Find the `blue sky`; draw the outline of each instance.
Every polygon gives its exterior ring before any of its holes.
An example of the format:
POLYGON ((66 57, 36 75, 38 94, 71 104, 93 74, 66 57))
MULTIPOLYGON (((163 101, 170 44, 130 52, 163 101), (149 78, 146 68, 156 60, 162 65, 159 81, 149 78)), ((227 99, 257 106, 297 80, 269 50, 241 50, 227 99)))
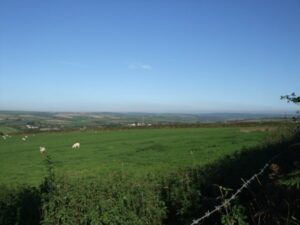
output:
POLYGON ((0 4, 0 109, 7 110, 62 111, 181 112, 189 113, 208 112, 286 112, 295 110, 299 107, 281 101, 279 96, 293 92, 300 93, 300 0, 279 1, 275 0, 251 1, 153 0, 122 1, 60 0, 28 1, 2 0, 0 4))

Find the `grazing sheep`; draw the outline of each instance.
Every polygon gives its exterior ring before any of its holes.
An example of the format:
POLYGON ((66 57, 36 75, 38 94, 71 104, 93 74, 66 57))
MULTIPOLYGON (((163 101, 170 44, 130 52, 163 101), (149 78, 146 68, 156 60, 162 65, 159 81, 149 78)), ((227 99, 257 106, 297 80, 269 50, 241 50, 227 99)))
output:
POLYGON ((11 138, 11 136, 6 134, 1 133, 0 135, 1 135, 4 140, 8 139, 6 138, 11 138))
POLYGON ((75 142, 72 146, 72 149, 80 148, 80 143, 78 141, 76 144, 75 142))
POLYGON ((40 147, 40 153, 43 154, 46 152, 46 148, 41 146, 40 147))
POLYGON ((25 136, 21 139, 24 141, 26 141, 28 138, 28 136, 25 136))

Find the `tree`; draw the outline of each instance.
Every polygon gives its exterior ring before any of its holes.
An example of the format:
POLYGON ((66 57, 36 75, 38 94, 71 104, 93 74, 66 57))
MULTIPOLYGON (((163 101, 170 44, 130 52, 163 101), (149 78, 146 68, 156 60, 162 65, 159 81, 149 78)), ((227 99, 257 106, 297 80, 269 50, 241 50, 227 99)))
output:
MULTIPOLYGON (((287 100, 288 103, 292 102, 293 103, 298 104, 296 105, 300 105, 300 96, 295 96, 297 95, 293 92, 292 94, 288 95, 281 96, 282 101, 283 100, 287 100)), ((300 111, 297 111, 296 113, 298 116, 291 118, 297 123, 299 123, 300 119, 300 111)), ((300 124, 296 127, 299 129, 300 129, 300 124)))
POLYGON ((293 92, 292 94, 288 95, 281 96, 281 99, 285 100, 284 99, 288 101, 286 102, 292 102, 296 104, 300 104, 300 96, 295 96, 297 95, 293 92))

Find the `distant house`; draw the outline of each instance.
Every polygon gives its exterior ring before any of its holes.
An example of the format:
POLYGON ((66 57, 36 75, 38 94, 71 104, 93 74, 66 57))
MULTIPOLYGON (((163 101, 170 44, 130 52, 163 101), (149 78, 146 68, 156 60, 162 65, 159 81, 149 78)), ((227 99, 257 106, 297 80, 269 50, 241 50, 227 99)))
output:
POLYGON ((131 123, 126 125, 129 127, 137 127, 148 126, 152 126, 152 124, 148 123, 149 124, 142 122, 135 122, 137 123, 131 123))
POLYGON ((39 129, 39 127, 37 126, 28 125, 27 123, 26 128, 29 129, 39 129))

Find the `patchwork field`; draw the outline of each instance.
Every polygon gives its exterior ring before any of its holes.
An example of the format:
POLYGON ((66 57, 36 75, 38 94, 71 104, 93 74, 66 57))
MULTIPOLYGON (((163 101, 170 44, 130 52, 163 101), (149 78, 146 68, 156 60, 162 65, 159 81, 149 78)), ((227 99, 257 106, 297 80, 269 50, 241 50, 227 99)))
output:
POLYGON ((29 134, 23 134, 13 135, 5 140, 0 139, 0 183, 16 185, 14 184, 25 183, 32 185, 37 185, 42 181, 43 177, 46 173, 45 162, 44 164, 45 155, 40 154, 39 150, 39 146, 43 146, 47 149, 46 154, 50 155, 54 162, 55 171, 59 174, 66 174, 70 176, 83 176, 87 177, 102 176, 107 176, 112 172, 118 170, 138 176, 151 172, 158 173, 166 173, 175 169, 187 167, 195 165, 204 165, 228 154, 231 154, 246 147, 254 146, 262 142, 269 133, 261 130, 254 130, 250 132, 241 132, 239 128, 231 128, 175 128, 114 130, 102 131, 86 131, 47 133, 29 134), (72 144, 76 142, 80 142, 82 148, 75 150, 71 148, 72 144), (21 140, 25 135, 29 136, 26 141, 21 140))

